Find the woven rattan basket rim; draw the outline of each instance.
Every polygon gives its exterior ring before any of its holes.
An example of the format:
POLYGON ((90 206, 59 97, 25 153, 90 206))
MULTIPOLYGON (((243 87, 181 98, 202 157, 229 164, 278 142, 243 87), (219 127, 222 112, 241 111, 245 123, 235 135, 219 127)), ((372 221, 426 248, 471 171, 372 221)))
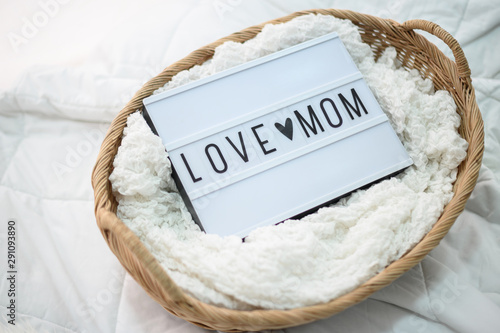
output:
POLYGON ((97 223, 109 246, 127 270, 150 295, 166 309, 180 317, 205 328, 232 331, 276 329, 300 325, 335 314, 363 300, 376 291, 389 284, 420 261, 439 243, 463 209, 475 185, 478 175, 484 148, 483 122, 477 105, 470 77, 470 70, 462 50, 454 38, 434 23, 421 20, 414 20, 401 24, 394 21, 346 10, 320 9, 299 12, 240 31, 199 49, 167 68, 144 85, 113 121, 103 142, 92 176, 95 200, 95 211, 97 223), (467 158, 459 167, 454 196, 430 232, 412 249, 404 256, 352 291, 327 303, 288 310, 261 310, 245 311, 226 309, 204 303, 185 294, 172 280, 138 238, 116 215, 117 204, 108 179, 111 172, 113 160, 120 144, 127 117, 142 107, 142 99, 151 95, 153 91, 162 86, 177 73, 209 59, 213 54, 215 47, 229 40, 240 42, 253 38, 267 23, 282 23, 299 16, 311 13, 329 15, 349 20, 364 30, 363 39, 373 46, 379 43, 395 46, 406 68, 415 67, 434 81, 436 87, 450 91, 457 105, 457 110, 462 118, 461 134, 469 143, 467 158), (422 29, 442 39, 453 51, 455 63, 448 58, 431 43, 411 29, 422 29), (419 57, 426 57, 423 62, 419 57), (384 38, 391 39, 388 43, 384 38))

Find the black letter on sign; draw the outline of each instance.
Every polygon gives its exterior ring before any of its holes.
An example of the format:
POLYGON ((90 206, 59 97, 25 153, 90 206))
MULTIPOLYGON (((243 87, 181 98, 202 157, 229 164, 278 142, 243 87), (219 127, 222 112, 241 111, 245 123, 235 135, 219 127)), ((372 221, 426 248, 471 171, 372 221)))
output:
POLYGON ((248 162, 248 156, 244 142, 241 131, 238 132, 240 142, 243 152, 243 153, 239 150, 238 149, 228 136, 225 137, 226 139, 238 154, 243 160, 245 163, 248 162))
POLYGON ((355 112, 355 114, 359 117, 361 117, 361 112, 359 108, 358 101, 365 113, 365 114, 369 114, 362 102, 354 88, 352 88, 351 91, 354 100, 355 106, 355 107, 352 106, 343 95, 339 93, 338 95, 342 102, 345 108, 352 120, 354 120, 354 117, 351 112, 350 109, 355 112))
POLYGON ((263 146, 268 143, 268 140, 266 140, 262 141, 257 132, 256 129, 264 126, 263 124, 259 124, 259 125, 254 126, 251 128, 256 138, 256 139, 260 146, 264 154, 266 155, 276 151, 276 148, 271 148, 273 149, 268 150, 263 146))
POLYGON ((208 158, 213 169, 218 173, 223 173, 227 171, 228 167, 228 166, 220 149, 217 145, 213 144, 206 145, 205 152, 208 158), (217 168, 209 152, 209 148, 210 148, 213 147, 217 150, 217 152, 224 166, 221 170, 217 168))
POLYGON ((343 122, 342 118, 334 102, 334 101, 329 98, 325 98, 321 100, 320 105, 321 108, 329 125, 334 128, 337 128, 341 126, 343 122), (337 116, 338 120, 338 123, 333 125, 324 107, 324 104, 325 102, 329 102, 333 107, 337 116))
POLYGON ((316 123, 317 122, 322 132, 324 132, 324 129, 313 109, 311 105, 308 105, 308 109, 311 123, 308 123, 296 109, 294 112, 295 116, 296 114, 297 119, 301 125, 307 137, 311 137, 307 130, 305 126, 306 125, 315 135, 317 134, 316 123))
POLYGON ((202 177, 200 177, 196 178, 193 173, 193 172, 188 163, 183 153, 180 154, 180 155, 191 177, 193 182, 195 183, 202 180, 202 177))

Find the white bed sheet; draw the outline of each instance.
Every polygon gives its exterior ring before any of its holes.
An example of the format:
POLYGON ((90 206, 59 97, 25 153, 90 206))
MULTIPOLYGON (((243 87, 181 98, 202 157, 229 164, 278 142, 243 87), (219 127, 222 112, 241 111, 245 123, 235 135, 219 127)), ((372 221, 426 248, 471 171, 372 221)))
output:
MULTIPOLYGON (((145 293, 123 269, 103 240, 95 223, 90 175, 104 134, 114 116, 140 86, 163 68, 201 46, 240 29, 302 9, 325 7, 350 9, 401 21, 422 18, 438 23, 456 37, 468 58, 479 105, 485 121, 486 149, 478 183, 463 213, 438 247, 419 264, 389 286, 363 302, 333 317, 304 326, 282 330, 289 332, 500 332, 500 149, 500 5, 499 1, 474 0, 446 1, 309 1, 188 0, 161 3, 75 0, 61 5, 44 26, 15 51, 7 38, 1 41, 0 65, 5 76, 0 81, 0 311, 0 332, 201 332, 206 331, 167 313, 145 293), (6 323, 7 290, 6 275, 6 221, 11 218, 16 219, 18 230, 17 318, 15 327, 6 323)), ((2 3, 0 33, 21 32, 24 17, 30 21, 42 9, 40 2, 32 1, 20 7, 2 3)), ((452 54, 443 44, 438 43, 448 56, 452 54)))

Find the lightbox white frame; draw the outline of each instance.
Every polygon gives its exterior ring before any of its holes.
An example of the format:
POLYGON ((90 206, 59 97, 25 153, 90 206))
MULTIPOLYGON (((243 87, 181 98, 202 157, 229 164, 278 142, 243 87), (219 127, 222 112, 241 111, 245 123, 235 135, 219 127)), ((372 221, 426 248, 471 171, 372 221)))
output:
POLYGON ((144 102, 148 116, 170 155, 179 187, 194 218, 206 232, 213 232, 224 236, 234 234, 244 237, 253 229, 259 226, 273 224, 302 213, 349 192, 400 170, 412 164, 411 160, 388 122, 387 116, 382 111, 337 35, 332 33, 232 68, 174 89, 146 98, 144 102), (365 88, 365 97, 370 99, 371 114, 365 121, 345 129, 336 135, 332 135, 238 173, 206 184, 201 187, 193 187, 176 153, 205 139, 227 130, 280 111, 308 99, 345 86, 355 84, 365 88), (259 179, 267 181, 266 195, 273 191, 272 196, 289 195, 289 189, 278 190, 264 175, 275 168, 284 170, 306 156, 311 159, 320 152, 335 151, 336 145, 350 147, 346 142, 355 147, 364 143, 355 143, 367 136, 370 146, 366 151, 357 154, 363 156, 380 147, 385 150, 376 155, 385 159, 386 164, 380 165, 373 172, 365 170, 361 177, 354 175, 349 176, 352 181, 326 193, 308 194, 298 205, 295 201, 291 207, 275 202, 264 195, 256 196, 256 192, 260 186, 259 179), (251 105, 247 109, 223 107, 229 105, 234 105, 243 99, 251 105), (256 210, 264 211, 266 216, 251 216, 251 220, 243 220, 256 210), (206 199, 210 196, 209 204, 195 208, 200 199, 206 199), (291 85, 280 90, 276 83, 280 80, 291 85), (239 202, 247 202, 235 211, 234 197, 239 202), (202 104, 195 98, 204 97, 202 104), (226 103, 217 102, 222 96, 226 103), (250 178, 254 188, 248 185, 250 178), (216 109, 206 110, 214 105, 216 109))

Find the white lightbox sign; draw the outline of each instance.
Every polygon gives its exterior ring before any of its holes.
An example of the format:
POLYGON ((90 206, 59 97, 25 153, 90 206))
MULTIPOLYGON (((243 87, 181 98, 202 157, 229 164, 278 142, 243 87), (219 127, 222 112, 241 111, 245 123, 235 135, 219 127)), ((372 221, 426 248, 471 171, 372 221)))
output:
POLYGON ((144 99, 144 116, 154 131, 160 136, 172 162, 175 180, 194 219, 206 233, 246 236, 256 227, 274 224, 316 208, 360 187, 392 174, 412 164, 411 160, 337 34, 332 33, 289 48, 171 90, 144 99))

